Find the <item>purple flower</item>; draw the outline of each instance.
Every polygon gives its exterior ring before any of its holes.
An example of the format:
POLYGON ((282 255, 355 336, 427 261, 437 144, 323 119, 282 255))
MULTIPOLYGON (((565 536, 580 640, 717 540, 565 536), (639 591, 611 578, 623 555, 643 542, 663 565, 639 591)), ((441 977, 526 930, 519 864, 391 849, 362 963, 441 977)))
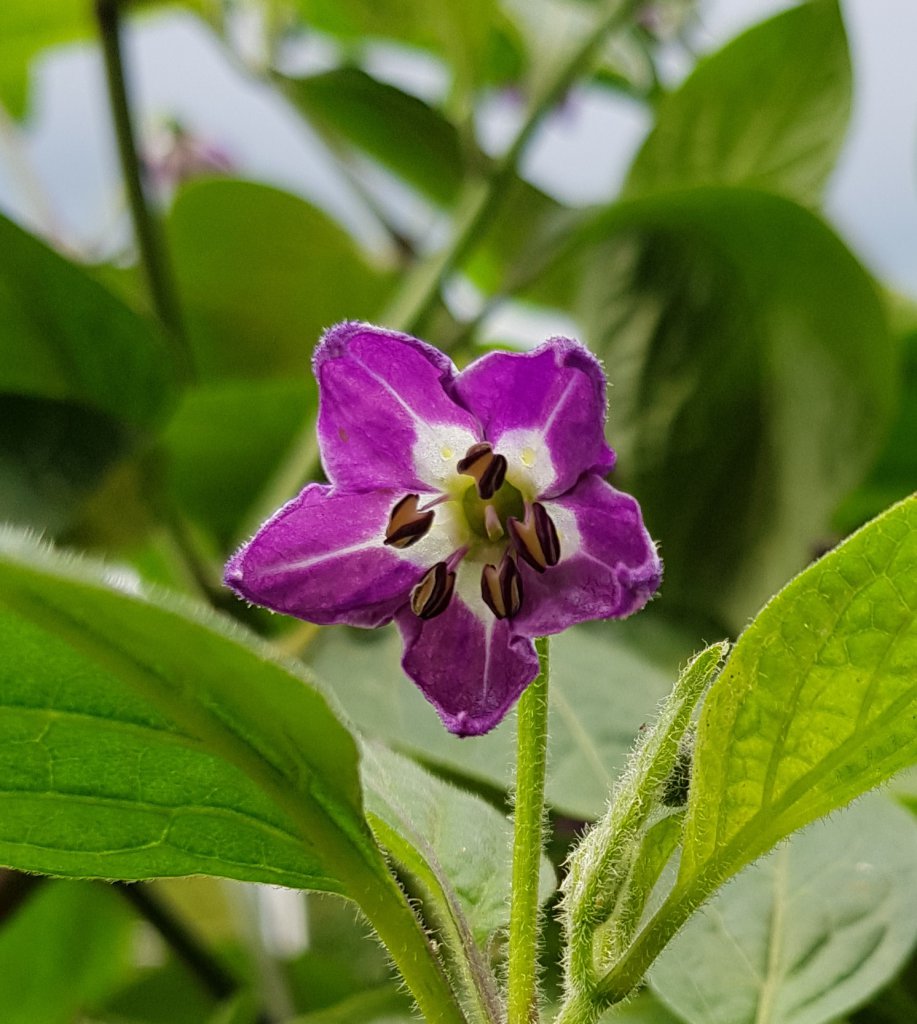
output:
POLYGON ((496 726, 538 671, 533 639, 589 619, 624 617, 641 608, 659 586, 661 565, 636 501, 601 479, 614 465, 614 454, 604 440, 606 382, 598 361, 576 341, 555 337, 528 354, 491 352, 460 373, 445 355, 412 337, 360 323, 346 322, 328 330, 314 354, 314 370, 320 386, 319 439, 329 485, 311 484, 278 511, 228 563, 225 582, 246 600, 317 623, 377 627, 395 619, 404 639, 403 666, 454 734, 479 735, 496 726))

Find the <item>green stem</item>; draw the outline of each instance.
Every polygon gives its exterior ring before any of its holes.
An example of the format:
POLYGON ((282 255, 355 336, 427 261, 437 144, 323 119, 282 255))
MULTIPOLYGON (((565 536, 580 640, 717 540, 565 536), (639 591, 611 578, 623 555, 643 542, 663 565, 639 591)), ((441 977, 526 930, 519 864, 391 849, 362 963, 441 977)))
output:
POLYGON ((608 34, 623 22, 637 5, 637 0, 610 0, 597 18, 594 28, 566 57, 547 86, 534 101, 513 143, 495 167, 487 180, 469 182, 460 202, 453 239, 446 249, 419 264, 407 278, 401 291, 388 311, 384 321, 410 333, 415 333, 436 304, 443 284, 452 272, 459 268, 478 243, 492 220, 533 134, 545 116, 588 66, 608 34))
POLYGON ((507 1024, 530 1024, 538 1020, 537 994, 538 900, 540 866, 543 842, 544 796, 547 737, 549 662, 547 637, 535 641, 539 659, 539 674, 520 699, 517 712, 518 728, 512 884, 508 948, 507 1024))
POLYGON ((365 871, 365 884, 359 888, 352 885, 357 879, 347 879, 352 882, 348 892, 357 902, 379 936, 416 1002, 426 1024, 467 1024, 466 1019, 424 932, 421 924, 408 903, 404 893, 391 875, 365 871))
POLYGON ((558 1015, 554 1020, 553 1024, 595 1024, 603 1010, 584 993, 580 993, 572 999, 565 1002, 558 1015))
POLYGON ((150 292, 153 308, 170 342, 180 378, 185 381, 192 378, 192 361, 184 333, 177 293, 167 255, 158 226, 148 203, 137 149, 125 74, 121 32, 120 8, 122 0, 96 0, 95 7, 105 66, 108 92, 119 157, 139 252, 150 292))

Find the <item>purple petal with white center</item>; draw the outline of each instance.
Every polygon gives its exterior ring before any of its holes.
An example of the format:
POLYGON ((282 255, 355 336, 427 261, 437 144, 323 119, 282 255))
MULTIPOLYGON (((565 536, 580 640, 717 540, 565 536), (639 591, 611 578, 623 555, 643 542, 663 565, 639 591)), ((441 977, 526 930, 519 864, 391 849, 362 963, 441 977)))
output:
POLYGON ((480 440, 479 428, 472 415, 455 403, 445 390, 457 374, 454 365, 444 354, 410 336, 355 322, 344 322, 326 332, 314 355, 313 366, 320 392, 318 431, 323 463, 330 481, 349 492, 393 487, 409 491, 439 490, 455 473, 455 465, 471 444, 480 440))
POLYGON ((514 627, 521 634, 532 637, 557 633, 576 623, 594 619, 623 618, 642 608, 657 589, 661 580, 662 568, 655 546, 643 523, 639 505, 633 497, 615 489, 594 474, 583 478, 571 492, 544 505, 558 531, 561 555, 559 563, 540 575, 522 563, 524 594, 522 609, 513 621, 514 627))
POLYGON ((389 514, 402 495, 388 490, 364 494, 340 493, 325 485, 311 484, 263 525, 257 534, 235 554, 226 567, 224 582, 245 600, 322 625, 339 624, 373 627, 389 622, 398 608, 407 602, 410 591, 427 570, 412 549, 397 551, 383 544, 389 514))
POLYGON ((614 466, 614 453, 605 441, 606 381, 599 362, 582 344, 569 339, 553 338, 529 353, 490 353, 477 360, 458 376, 451 388, 458 400, 480 420, 486 440, 508 460, 507 478, 529 498, 553 497, 570 489, 584 472, 607 473, 614 466))
POLYGON ((472 583, 480 591, 480 566, 460 563, 459 577, 453 597, 445 613, 423 622, 407 608, 399 611, 395 618, 406 646, 402 662, 406 673, 434 706, 449 731, 461 736, 482 735, 498 725, 538 671, 538 658, 531 640, 517 635, 510 621, 496 619, 480 598, 473 599, 467 594, 472 583))

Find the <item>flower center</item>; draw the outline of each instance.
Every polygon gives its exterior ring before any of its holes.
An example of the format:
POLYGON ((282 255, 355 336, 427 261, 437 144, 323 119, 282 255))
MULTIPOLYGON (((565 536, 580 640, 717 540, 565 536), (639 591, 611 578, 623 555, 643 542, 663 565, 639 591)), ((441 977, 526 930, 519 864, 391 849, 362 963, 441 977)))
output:
POLYGON ((471 532, 478 537, 490 541, 494 541, 507 534, 507 522, 510 517, 523 518, 525 513, 525 504, 521 493, 511 484, 504 481, 498 491, 489 499, 482 499, 474 486, 468 486, 461 499, 461 507, 471 532))
POLYGON ((543 504, 526 501, 521 492, 506 480, 507 460, 487 442, 473 444, 456 465, 457 474, 472 478, 465 488, 457 482, 450 488, 451 496, 443 495, 420 511, 418 494, 408 494, 393 507, 385 533, 384 545, 401 549, 411 547, 427 535, 433 525, 436 505, 454 504, 468 529, 457 529, 461 536, 454 536, 455 552, 448 560, 435 563, 412 590, 410 603, 414 614, 423 619, 435 618, 447 609, 454 592, 457 564, 463 558, 481 565, 480 593, 482 599, 497 619, 513 618, 523 605, 523 582, 517 562, 520 558, 540 574, 560 560, 560 543, 556 528, 543 504))

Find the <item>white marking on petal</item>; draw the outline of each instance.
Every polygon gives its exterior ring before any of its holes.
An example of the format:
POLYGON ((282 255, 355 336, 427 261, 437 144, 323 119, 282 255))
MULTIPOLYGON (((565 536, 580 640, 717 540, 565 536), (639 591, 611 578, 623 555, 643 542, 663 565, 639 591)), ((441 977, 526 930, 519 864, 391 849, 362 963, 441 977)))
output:
POLYGON ((555 420, 559 414, 568 396, 576 383, 576 377, 571 377, 566 387, 558 399, 542 429, 545 436, 549 432, 555 420))
POLYGON ((417 437, 414 443, 412 453, 415 470, 419 479, 440 490, 446 490, 448 486, 458 475, 456 468, 459 457, 455 453, 463 453, 479 439, 468 429, 456 424, 428 424, 415 418, 417 437))
POLYGON ((362 551, 371 550, 376 548, 384 550, 396 555, 402 553, 390 548, 384 548, 382 541, 384 534, 382 539, 373 537, 356 544, 347 547, 319 553, 304 559, 268 566, 265 571, 283 573, 307 569, 324 562, 362 551))
POLYGON ((574 511, 556 502, 547 501, 543 503, 557 531, 560 550, 560 564, 570 557, 575 554, 586 554, 582 549, 581 536, 574 511))
POLYGON ((455 476, 455 452, 463 452, 480 439, 469 430, 457 424, 432 424, 422 419, 387 380, 357 358, 356 363, 390 395, 412 420, 417 436, 412 452, 416 472, 419 479, 432 486, 442 489, 444 484, 455 476))
POLYGON ((503 434, 495 446, 495 450, 506 457, 508 463, 506 477, 512 485, 518 489, 528 501, 534 500, 547 491, 554 482, 557 475, 546 441, 545 435, 541 429, 527 428, 516 428, 503 434))
POLYGON ((485 654, 481 698, 482 703, 487 697, 488 678, 494 630, 497 624, 496 618, 481 596, 481 563, 465 558, 457 566, 453 600, 457 597, 463 602, 471 613, 483 625, 485 654))
POLYGON ((456 502, 448 501, 436 506, 433 523, 427 534, 416 543, 407 548, 394 551, 400 558, 418 566, 427 567, 439 561, 448 561, 454 552, 470 543, 471 537, 467 523, 456 502))
POLYGON ((552 460, 546 438, 576 384, 576 378, 571 378, 553 406, 544 423, 537 428, 519 428, 506 431, 496 444, 495 450, 504 455, 508 461, 507 478, 527 499, 532 500, 547 492, 557 479, 557 473, 552 460))

